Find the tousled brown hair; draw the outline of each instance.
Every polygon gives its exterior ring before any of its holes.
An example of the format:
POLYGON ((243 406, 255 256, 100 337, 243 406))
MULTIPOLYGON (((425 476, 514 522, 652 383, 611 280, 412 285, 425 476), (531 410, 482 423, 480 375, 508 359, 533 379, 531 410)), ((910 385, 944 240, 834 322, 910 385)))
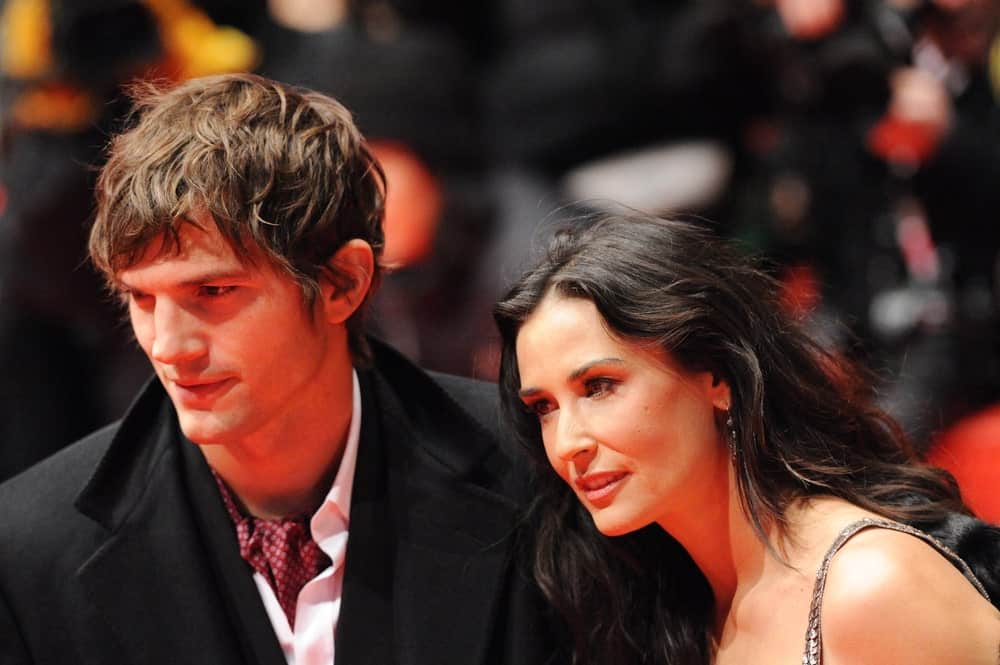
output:
MULTIPOLYGON (((269 262, 298 281, 308 308, 318 296, 320 279, 325 278, 342 288, 348 278, 329 263, 332 256, 346 241, 357 238, 369 242, 376 256, 373 290, 379 279, 378 259, 385 244, 382 227, 386 178, 344 105, 329 97, 250 74, 231 74, 190 80, 172 88, 146 81, 133 87, 134 126, 113 138, 96 186, 97 211, 89 242, 90 258, 114 290, 118 273, 138 261, 153 240, 164 236, 167 251, 178 250, 178 228, 196 211, 208 212, 242 260, 252 261, 257 248, 269 262)), ((369 350, 362 331, 364 306, 348 322, 351 351, 358 361, 368 360, 369 350)))

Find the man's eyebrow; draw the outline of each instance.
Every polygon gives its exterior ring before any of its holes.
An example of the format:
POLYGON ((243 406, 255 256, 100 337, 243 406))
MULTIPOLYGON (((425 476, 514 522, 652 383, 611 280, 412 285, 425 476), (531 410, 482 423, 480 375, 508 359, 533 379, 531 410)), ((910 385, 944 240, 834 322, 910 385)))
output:
MULTIPOLYGON (((568 380, 572 382, 577 380, 588 373, 592 369, 597 366, 612 364, 613 365, 625 365, 624 360, 616 357, 605 357, 587 363, 570 373, 568 380)), ((541 390, 530 386, 519 391, 519 396, 523 398, 532 396, 542 391, 541 390)))
MULTIPOLYGON (((211 282, 222 281, 244 281, 249 279, 251 272, 245 268, 237 268, 235 269, 223 269, 206 272, 180 282, 176 285, 184 288, 198 286, 211 282)), ((142 289, 135 287, 129 285, 126 280, 119 277, 113 282, 116 289, 120 291, 142 291, 142 289)))
POLYGON ((237 269, 226 269, 211 271, 198 275, 194 278, 182 281, 180 286, 198 286, 209 282, 233 280, 244 280, 248 279, 250 275, 250 271, 245 268, 237 269))

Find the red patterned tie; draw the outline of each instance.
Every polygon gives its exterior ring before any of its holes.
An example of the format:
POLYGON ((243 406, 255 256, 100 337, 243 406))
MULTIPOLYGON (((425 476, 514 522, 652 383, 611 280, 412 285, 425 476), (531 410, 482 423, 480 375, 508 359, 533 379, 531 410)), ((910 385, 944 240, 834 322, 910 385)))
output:
POLYGON ((228 512, 236 527, 241 556, 268 581, 288 619, 290 625, 294 631, 298 596, 303 586, 331 564, 329 557, 324 553, 311 537, 306 516, 295 519, 268 520, 244 516, 236 505, 229 489, 216 472, 212 470, 228 512))

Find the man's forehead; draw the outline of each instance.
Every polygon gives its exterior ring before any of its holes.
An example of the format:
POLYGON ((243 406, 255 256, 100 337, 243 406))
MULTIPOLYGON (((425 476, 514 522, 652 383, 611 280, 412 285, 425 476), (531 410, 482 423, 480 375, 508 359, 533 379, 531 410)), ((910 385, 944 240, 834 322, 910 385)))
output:
POLYGON ((126 286, 137 280, 153 279, 181 284, 207 281, 228 276, 247 276, 255 270, 255 263, 240 255, 226 238, 215 228, 208 229, 190 224, 184 224, 173 234, 165 232, 150 241, 134 261, 116 273, 116 282, 126 286))

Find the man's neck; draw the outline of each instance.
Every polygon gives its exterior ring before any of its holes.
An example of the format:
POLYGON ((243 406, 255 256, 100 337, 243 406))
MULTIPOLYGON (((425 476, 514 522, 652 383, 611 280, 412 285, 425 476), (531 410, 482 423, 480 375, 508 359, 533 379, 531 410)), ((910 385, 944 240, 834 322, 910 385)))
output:
POLYGON ((294 464, 283 464, 284 460, 277 460, 277 464, 253 466, 234 460, 222 446, 205 446, 200 448, 210 465, 224 480, 243 510, 249 515, 264 519, 274 519, 313 514, 324 499, 336 475, 343 452, 343 444, 337 448, 337 455, 325 464, 305 465, 297 459, 294 464))
POLYGON ((241 442, 237 445, 204 445, 198 446, 208 463, 223 479, 245 511, 255 517, 270 519, 312 514, 324 500, 339 469, 347 442, 353 414, 353 375, 349 375, 347 385, 340 395, 330 400, 320 414, 294 434, 271 435, 266 442, 241 442))

